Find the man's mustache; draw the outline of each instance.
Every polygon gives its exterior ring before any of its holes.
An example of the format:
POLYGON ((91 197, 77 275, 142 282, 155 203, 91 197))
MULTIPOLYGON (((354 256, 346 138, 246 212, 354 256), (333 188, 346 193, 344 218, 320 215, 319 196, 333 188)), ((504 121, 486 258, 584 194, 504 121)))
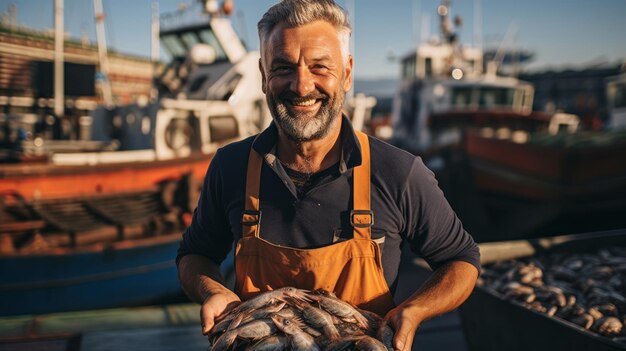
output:
POLYGON ((329 98, 329 96, 318 91, 314 91, 304 96, 300 96, 296 93, 288 90, 282 93, 278 96, 280 100, 288 101, 294 103, 298 103, 306 101, 313 99, 318 100, 325 100, 329 98))

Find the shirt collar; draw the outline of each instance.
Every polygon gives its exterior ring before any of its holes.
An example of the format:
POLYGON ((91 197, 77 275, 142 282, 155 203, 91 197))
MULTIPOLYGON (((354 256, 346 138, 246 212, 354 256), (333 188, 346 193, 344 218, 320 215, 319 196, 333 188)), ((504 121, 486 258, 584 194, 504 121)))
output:
MULTIPOLYGON (((342 121, 340 134, 342 149, 342 153, 339 168, 340 172, 343 173, 350 169, 360 165, 362 161, 360 143, 359 143, 351 123, 345 115, 342 115, 342 121)), ((274 154, 278 135, 278 130, 273 120, 267 129, 261 132, 254 142, 252 148, 261 155, 262 155, 267 162, 271 164, 275 162, 276 158, 274 154)))

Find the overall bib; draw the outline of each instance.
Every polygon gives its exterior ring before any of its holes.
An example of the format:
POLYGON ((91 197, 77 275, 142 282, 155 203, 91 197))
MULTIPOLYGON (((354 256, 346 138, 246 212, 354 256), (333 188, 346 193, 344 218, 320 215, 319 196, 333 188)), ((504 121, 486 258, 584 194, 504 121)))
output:
POLYGON ((262 157, 254 150, 250 151, 247 172, 245 208, 242 217, 242 238, 237 242, 235 254, 236 284, 235 291, 243 301, 259 293, 287 286, 312 290, 320 288, 333 292, 341 299, 359 307, 379 314, 383 316, 395 305, 383 273, 380 248, 371 238, 371 226, 373 222, 373 214, 370 208, 370 153, 368 137, 363 133, 356 131, 361 146, 362 164, 354 168, 353 179, 353 210, 350 214, 350 220, 353 227, 353 238, 319 248, 301 249, 275 245, 260 238, 260 221, 261 215, 259 197, 262 157))

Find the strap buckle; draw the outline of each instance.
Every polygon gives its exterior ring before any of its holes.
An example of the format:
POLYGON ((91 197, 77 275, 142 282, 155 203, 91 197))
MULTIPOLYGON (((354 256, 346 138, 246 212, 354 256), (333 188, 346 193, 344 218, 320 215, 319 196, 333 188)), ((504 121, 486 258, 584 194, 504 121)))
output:
POLYGON ((362 228, 371 227, 374 223, 374 216, 373 211, 369 210, 352 210, 350 213, 350 223, 353 227, 362 228))
POLYGON ((261 219, 261 211, 251 210, 243 210, 242 213, 242 222, 241 220, 242 225, 247 226, 254 226, 259 224, 261 219))

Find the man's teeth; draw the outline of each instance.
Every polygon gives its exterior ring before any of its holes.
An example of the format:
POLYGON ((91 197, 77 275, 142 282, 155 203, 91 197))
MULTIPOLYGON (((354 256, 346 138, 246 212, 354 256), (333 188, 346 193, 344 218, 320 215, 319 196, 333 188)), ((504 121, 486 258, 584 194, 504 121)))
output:
POLYGON ((292 104, 296 106, 310 106, 316 103, 316 99, 309 99, 311 100, 296 101, 292 101, 292 104))

